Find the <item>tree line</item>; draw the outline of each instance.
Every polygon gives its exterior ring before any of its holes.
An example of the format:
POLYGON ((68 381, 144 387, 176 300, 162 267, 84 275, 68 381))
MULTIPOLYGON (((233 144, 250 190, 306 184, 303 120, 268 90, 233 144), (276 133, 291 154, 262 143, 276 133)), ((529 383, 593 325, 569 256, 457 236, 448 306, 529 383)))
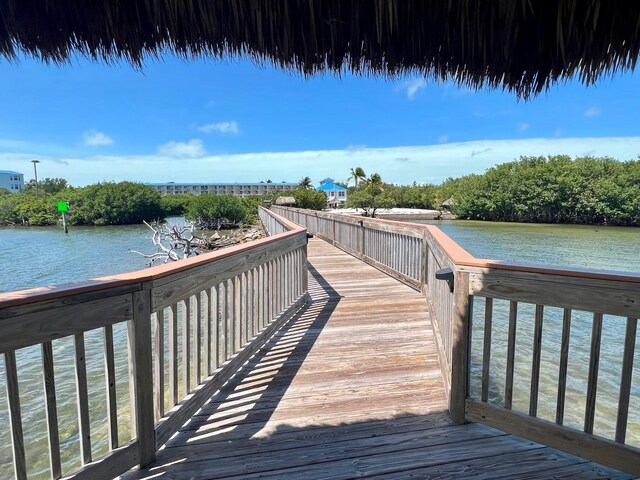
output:
POLYGON ((62 178, 47 178, 38 182, 38 190, 34 181, 29 182, 23 193, 12 193, 0 191, 0 225, 13 225, 34 226, 55 225, 61 216, 56 207, 58 202, 69 202, 70 208, 66 219, 70 225, 113 225, 138 224, 143 222, 163 219, 169 216, 183 216, 205 228, 217 228, 257 222, 257 207, 267 200, 274 203, 278 196, 293 196, 300 208, 321 209, 326 208, 326 196, 322 192, 300 188, 292 191, 270 193, 262 196, 238 197, 227 195, 174 195, 162 196, 150 186, 134 182, 103 182, 83 187, 73 188, 62 178))
POLYGON ((451 211, 462 218, 497 221, 557 223, 602 224, 636 226, 640 224, 640 160, 620 161, 607 157, 580 157, 573 159, 564 155, 543 157, 522 157, 518 160, 498 165, 489 169, 483 175, 468 175, 458 178, 448 178, 437 190, 436 197, 440 200, 452 198, 451 211))

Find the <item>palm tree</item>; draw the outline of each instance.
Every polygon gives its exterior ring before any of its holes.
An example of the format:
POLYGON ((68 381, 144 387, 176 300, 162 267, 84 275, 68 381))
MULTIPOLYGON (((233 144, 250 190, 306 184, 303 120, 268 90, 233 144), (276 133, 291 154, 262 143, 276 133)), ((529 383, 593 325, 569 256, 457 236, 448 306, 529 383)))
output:
POLYGON ((349 178, 348 177, 348 181, 352 179, 354 180, 355 188, 359 187, 358 186, 359 181, 363 181, 366 179, 366 175, 364 171, 361 167, 357 167, 355 168, 351 168, 351 174, 349 178))
POLYGON ((310 177, 306 176, 307 177, 303 177, 299 182, 298 188, 306 190, 312 188, 312 185, 310 177))
POLYGON ((381 176, 377 173, 373 173, 369 178, 365 180, 365 188, 373 195, 381 192, 384 190, 382 181, 381 176))

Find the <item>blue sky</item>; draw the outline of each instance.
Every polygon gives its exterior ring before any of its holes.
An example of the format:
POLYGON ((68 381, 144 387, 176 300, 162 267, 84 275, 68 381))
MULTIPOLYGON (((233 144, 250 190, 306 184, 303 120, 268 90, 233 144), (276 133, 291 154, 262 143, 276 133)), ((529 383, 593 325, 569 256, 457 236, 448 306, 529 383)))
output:
POLYGON ((275 180, 295 181, 308 174, 315 182, 328 176, 346 181, 350 167, 361 166, 369 173, 378 171, 386 182, 439 182, 449 176, 483 172, 487 167, 527 154, 609 155, 621 159, 635 159, 640 154, 639 89, 640 74, 625 74, 601 80, 597 86, 587 88, 573 80, 527 102, 500 91, 458 89, 453 83, 437 84, 414 77, 391 81, 374 77, 321 75, 310 79, 243 60, 186 62, 169 56, 161 61, 148 61, 141 72, 126 64, 108 65, 78 59, 65 66, 47 66, 26 58, 14 63, 0 59, 0 169, 17 170, 32 178, 32 158, 40 159, 39 177, 64 177, 77 186, 108 180, 214 182, 275 180))

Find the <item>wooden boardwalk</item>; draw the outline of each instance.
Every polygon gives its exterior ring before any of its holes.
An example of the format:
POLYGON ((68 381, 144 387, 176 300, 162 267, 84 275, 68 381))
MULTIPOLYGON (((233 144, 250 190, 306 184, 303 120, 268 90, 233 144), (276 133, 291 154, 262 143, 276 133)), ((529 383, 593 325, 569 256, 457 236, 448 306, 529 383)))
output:
POLYGON ((309 240, 310 290, 313 302, 287 324, 158 453, 156 462, 146 469, 123 476, 127 479, 154 478, 165 479, 262 478, 284 479, 405 478, 541 478, 631 478, 618 472, 478 424, 453 425, 448 415, 444 387, 424 297, 399 282, 318 239, 309 240))

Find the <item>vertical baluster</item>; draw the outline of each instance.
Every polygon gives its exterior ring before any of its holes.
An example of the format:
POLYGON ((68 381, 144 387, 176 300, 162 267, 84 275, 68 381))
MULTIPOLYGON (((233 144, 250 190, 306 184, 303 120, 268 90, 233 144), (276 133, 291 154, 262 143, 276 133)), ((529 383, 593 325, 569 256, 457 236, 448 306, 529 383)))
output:
POLYGON ((104 361, 106 388, 107 413, 109 436, 109 443, 111 451, 119 446, 118 438, 118 419, 116 393, 115 364, 113 337, 113 329, 111 325, 104 326, 104 361))
POLYGON ((210 299, 209 322, 209 335, 210 349, 209 370, 208 372, 210 376, 218 367, 218 346, 217 329, 219 310, 218 288, 216 284, 210 290, 210 299))
POLYGON ((533 352, 531 376, 530 398, 529 415, 534 417, 537 416, 538 395, 539 387, 540 368, 541 356, 541 346, 544 309, 543 305, 536 305, 535 312, 535 320, 533 346, 533 352))
POLYGON ((268 289, 266 280, 268 271, 267 267, 268 263, 266 263, 260 266, 260 329, 264 328, 266 321, 267 311, 267 289, 268 289))
POLYGON ((591 347, 590 355, 589 370, 587 392, 584 425, 584 431, 587 433, 593 433, 593 428, 595 413, 598 374, 600 351, 603 314, 594 312, 593 321, 591 347))
POLYGON ((250 305, 252 297, 252 293, 250 287, 250 282, 249 280, 250 272, 249 270, 245 272, 244 271, 242 280, 243 286, 242 308, 243 314, 243 346, 252 338, 251 331, 251 326, 250 313, 251 315, 250 305))
POLYGON ((43 369, 43 375, 45 390, 45 398, 46 416, 50 457, 51 478, 56 479, 62 477, 61 466, 59 436, 57 412, 57 404, 55 384, 53 352, 51 342, 46 342, 41 345, 43 369))
POLYGON ((506 373, 505 392, 505 408, 510 409, 512 408, 513 385, 514 374, 515 352, 516 327, 517 325, 517 307, 518 305, 516 301, 511 301, 510 303, 508 336, 507 359, 506 373))
POLYGON ((259 331, 259 321, 260 317, 259 310, 259 267, 253 268, 252 275, 252 331, 254 337, 259 331))
POLYGON ((75 370, 77 393, 77 399, 79 426, 80 449, 83 465, 92 462, 90 429, 87 382, 84 334, 80 333, 74 336, 75 356, 75 370))
POLYGON ((483 353, 482 376, 482 386, 481 399, 484 403, 488 401, 490 374, 491 344, 492 328, 493 298, 487 297, 485 301, 484 338, 483 343, 483 353))
POLYGON ((210 287, 200 293, 201 305, 202 311, 201 316, 201 320, 204 324, 204 333, 202 342, 203 344, 202 369, 203 367, 202 373, 204 377, 208 377, 211 372, 210 362, 211 358, 211 317, 210 310, 211 306, 210 299, 210 287))
POLYGON ((615 442, 625 443, 628 417, 629 402, 631 387, 633 367, 637 328, 637 318, 627 318, 625 338, 625 343, 622 366, 621 379, 616 426, 615 442))
POLYGON ((253 324, 253 270, 249 269, 246 273, 245 278, 245 283, 246 287, 245 292, 245 304, 246 318, 245 322, 246 328, 246 340, 247 342, 252 339, 254 335, 253 324))
POLYGON ((564 412, 566 393, 566 383, 568 367, 569 345, 570 340, 571 318, 572 313, 571 309, 565 308, 563 314, 563 323, 560 358, 556 414, 556 423, 562 425, 564 417, 564 412))
POLYGON ((308 291, 308 279, 309 273, 308 275, 307 258, 307 248, 303 246, 302 253, 302 289, 303 293, 307 293, 308 291))
POLYGON ((234 286, 234 327, 233 325, 234 333, 234 353, 240 350, 242 346, 242 320, 241 316, 242 312, 242 285, 241 280, 242 274, 238 274, 233 278, 234 286))
POLYGON ((182 371, 183 381, 182 398, 186 397, 190 393, 191 361, 190 323, 191 315, 191 296, 182 302, 182 371))
POLYGON ((155 418, 160 420, 164 415, 164 311, 156 312, 152 315, 154 326, 154 347, 155 351, 154 366, 154 382, 155 386, 154 393, 154 402, 155 418))
POLYGON ((227 321, 225 326, 227 338, 227 349, 226 351, 227 359, 231 357, 235 352, 234 348, 235 344, 235 317, 234 313, 235 309, 235 292, 234 279, 227 279, 227 313, 226 317, 227 321))
POLYGON ((193 307, 192 317, 193 345, 194 349, 193 354, 194 376, 194 381, 196 386, 202 383, 202 379, 201 361, 202 359, 202 325, 200 316, 202 296, 202 291, 200 294, 192 297, 193 307))
POLYGON ((18 381, 16 364, 15 351, 10 351, 4 353, 6 378, 6 385, 12 443, 14 467, 16 480, 27 480, 23 432, 18 381))
POLYGON ((168 317, 169 355, 169 393, 171 401, 171 405, 174 406, 178 403, 178 327, 177 323, 178 317, 177 304, 173 304, 167 310, 168 317))
POLYGON ((226 291, 226 281, 217 285, 219 304, 219 316, 216 322, 218 345, 218 367, 223 364, 227 356, 226 344, 227 346, 226 333, 227 312, 226 303, 227 294, 226 291))

